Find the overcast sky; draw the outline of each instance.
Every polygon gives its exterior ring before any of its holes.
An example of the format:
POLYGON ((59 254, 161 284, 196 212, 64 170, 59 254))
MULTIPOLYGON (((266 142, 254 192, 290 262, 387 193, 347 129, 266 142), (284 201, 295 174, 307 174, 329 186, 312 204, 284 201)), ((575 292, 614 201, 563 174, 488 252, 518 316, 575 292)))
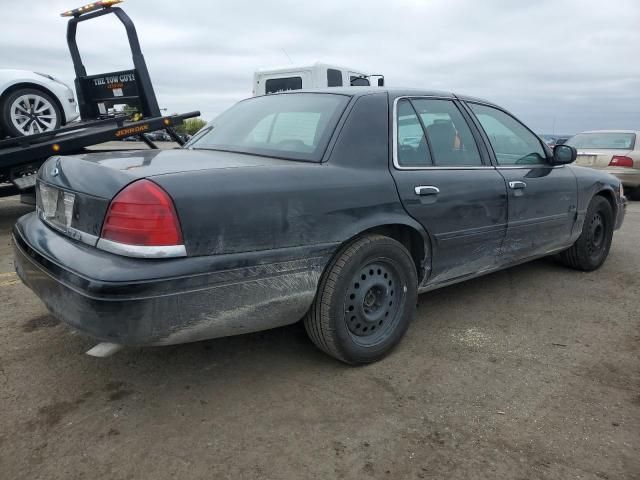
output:
MULTIPOLYGON (((506 107, 540 133, 572 133, 587 129, 640 128, 640 0, 533 0, 529 1, 511 0, 337 0, 305 1, 127 0, 122 6, 134 20, 160 105, 170 112, 200 110, 207 120, 251 93, 252 74, 256 68, 295 63, 327 62, 353 67, 366 72, 385 74, 387 85, 435 89, 458 92, 486 98, 506 107)), ((61 11, 83 4, 68 0, 25 1, 0 0, 0 68, 19 68, 51 73, 72 84, 74 74, 65 39, 66 20, 58 16, 61 11)), ((89 75, 130 67, 130 55, 122 27, 112 15, 80 25, 78 37, 89 75)))

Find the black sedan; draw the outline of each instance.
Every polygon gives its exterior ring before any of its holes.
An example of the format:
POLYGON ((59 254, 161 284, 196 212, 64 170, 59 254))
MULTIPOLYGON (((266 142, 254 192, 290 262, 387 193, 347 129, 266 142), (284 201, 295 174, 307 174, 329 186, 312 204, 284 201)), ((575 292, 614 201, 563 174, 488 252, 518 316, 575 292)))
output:
POLYGON ((182 150, 99 153, 49 159, 38 171, 36 212, 20 218, 13 231, 17 273, 56 317, 102 342, 136 346, 173 344, 251 332, 294 323, 302 318, 310 338, 320 349, 344 362, 359 364, 379 360, 399 342, 414 315, 417 294, 557 252, 566 266, 585 271, 596 270, 608 256, 613 233, 623 222, 625 201, 619 179, 602 172, 570 165, 577 155, 571 146, 557 146, 553 154, 534 133, 508 112, 490 102, 449 93, 364 87, 283 93, 243 100, 201 130, 182 150))

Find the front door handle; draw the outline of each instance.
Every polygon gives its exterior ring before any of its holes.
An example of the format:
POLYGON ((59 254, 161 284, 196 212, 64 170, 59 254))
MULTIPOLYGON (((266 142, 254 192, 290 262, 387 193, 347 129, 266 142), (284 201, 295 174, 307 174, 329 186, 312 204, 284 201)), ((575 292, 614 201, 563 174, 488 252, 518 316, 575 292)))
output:
POLYGON ((414 189, 415 194, 420 196, 431 195, 435 195, 439 193, 440 193, 440 189, 438 187, 434 186, 416 186, 414 189))
POLYGON ((527 186, 525 182, 521 181, 511 181, 510 180, 509 185, 510 188, 515 190, 519 189, 523 189, 527 186))

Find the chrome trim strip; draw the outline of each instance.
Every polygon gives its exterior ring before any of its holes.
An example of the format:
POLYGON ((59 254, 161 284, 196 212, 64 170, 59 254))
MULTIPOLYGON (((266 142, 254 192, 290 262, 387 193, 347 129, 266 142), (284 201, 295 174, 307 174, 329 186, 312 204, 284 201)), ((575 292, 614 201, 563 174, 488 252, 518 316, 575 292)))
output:
POLYGON ((96 247, 107 252, 130 257, 145 258, 161 258, 186 257, 186 249, 184 245, 158 246, 144 246, 124 244, 112 241, 101 237, 97 242, 96 247))
POLYGON ((499 166, 495 167, 499 170, 520 169, 529 169, 529 170, 533 169, 546 168, 550 169, 563 168, 567 165, 563 164, 564 165, 539 164, 532 164, 530 165, 526 165, 518 166, 514 165, 510 166, 499 166))
POLYGON ((36 207, 37 214, 40 220, 46 225, 54 230, 82 243, 95 247, 99 237, 79 230, 72 227, 68 227, 54 224, 46 219, 44 213, 40 207, 36 207))
POLYGON ((421 98, 434 99, 441 99, 453 101, 456 99, 454 98, 435 95, 434 96, 422 95, 417 95, 413 96, 402 96, 395 99, 393 104, 392 133, 392 159, 394 167, 399 170, 467 170, 490 169, 495 169, 495 167, 491 165, 471 166, 431 166, 413 167, 401 166, 398 161, 398 142, 397 137, 398 133, 397 118, 397 106, 399 101, 403 99, 421 98))
POLYGON ((394 159, 394 167, 399 170, 469 170, 492 169, 496 168, 492 166, 437 166, 413 167, 408 167, 398 166, 394 159))

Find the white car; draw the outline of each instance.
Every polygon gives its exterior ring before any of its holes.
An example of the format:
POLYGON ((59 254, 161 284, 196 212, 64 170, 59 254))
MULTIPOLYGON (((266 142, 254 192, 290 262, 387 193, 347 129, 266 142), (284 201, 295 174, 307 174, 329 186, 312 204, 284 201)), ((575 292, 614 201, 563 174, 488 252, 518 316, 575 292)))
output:
POLYGON ((25 70, 0 69, 0 139, 5 136, 17 137, 54 130, 78 118, 77 105, 72 89, 57 79, 49 75, 25 70))

